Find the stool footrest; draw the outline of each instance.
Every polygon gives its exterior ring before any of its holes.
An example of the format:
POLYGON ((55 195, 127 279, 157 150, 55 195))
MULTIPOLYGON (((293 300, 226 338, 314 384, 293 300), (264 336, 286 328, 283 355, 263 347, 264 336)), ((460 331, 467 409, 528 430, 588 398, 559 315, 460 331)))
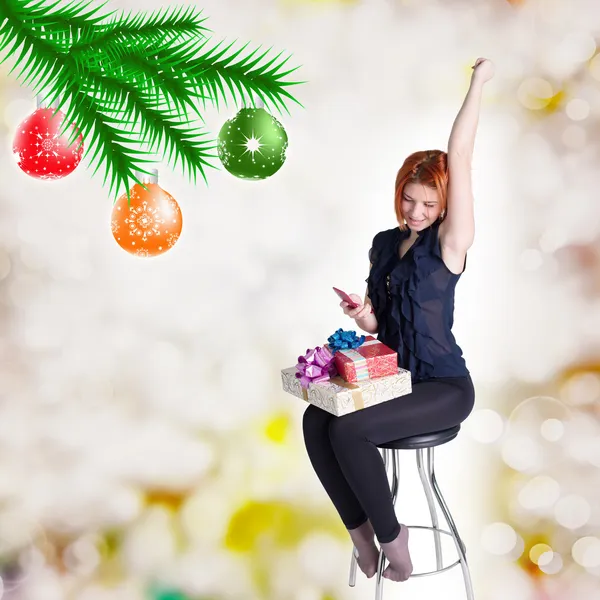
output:
MULTIPOLYGON (((460 564, 461 560, 460 557, 453 563, 443 568, 427 572, 419 573, 412 573, 409 578, 428 576, 433 575, 444 572, 460 564)), ((453 539, 454 539, 451 532, 431 526, 409 525, 405 525, 409 529, 420 529, 429 530, 433 532, 438 532, 446 535, 453 539)), ((463 549, 464 552, 464 546, 463 549)))

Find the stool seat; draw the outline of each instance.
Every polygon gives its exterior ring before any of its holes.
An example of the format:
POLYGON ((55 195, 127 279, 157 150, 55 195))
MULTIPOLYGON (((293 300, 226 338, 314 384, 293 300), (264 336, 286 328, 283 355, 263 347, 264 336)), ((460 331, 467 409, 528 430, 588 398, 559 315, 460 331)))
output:
POLYGON ((456 437, 460 430, 460 425, 451 428, 439 431, 402 438, 377 445, 378 448, 398 450, 407 450, 427 448, 441 445, 450 441, 456 437))

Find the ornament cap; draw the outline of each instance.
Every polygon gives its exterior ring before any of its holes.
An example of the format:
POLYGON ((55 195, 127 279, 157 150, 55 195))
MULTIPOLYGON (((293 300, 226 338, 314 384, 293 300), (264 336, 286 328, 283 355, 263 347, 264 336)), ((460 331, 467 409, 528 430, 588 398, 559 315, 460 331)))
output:
POLYGON ((44 108, 58 108, 58 100, 56 100, 52 103, 49 103, 47 98, 43 95, 42 94, 38 94, 36 98, 37 102, 37 109, 44 108))
POLYGON ((152 168, 147 170, 151 173, 150 174, 144 173, 140 171, 135 171, 135 175, 140 182, 144 184, 148 183, 157 184, 158 182, 158 168, 152 168))

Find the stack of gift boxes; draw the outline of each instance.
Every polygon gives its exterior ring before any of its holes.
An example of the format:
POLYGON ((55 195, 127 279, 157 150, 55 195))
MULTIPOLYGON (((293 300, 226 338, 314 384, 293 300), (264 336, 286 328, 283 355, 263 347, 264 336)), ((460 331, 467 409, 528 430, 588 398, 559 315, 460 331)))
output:
POLYGON ((308 350, 305 355, 298 358, 298 364, 294 367, 283 369, 281 373, 284 391, 303 399, 336 416, 340 416, 359 410, 411 393, 411 375, 409 371, 398 367, 398 358, 396 352, 371 336, 357 336, 355 332, 340 329, 328 338, 328 344, 308 350))

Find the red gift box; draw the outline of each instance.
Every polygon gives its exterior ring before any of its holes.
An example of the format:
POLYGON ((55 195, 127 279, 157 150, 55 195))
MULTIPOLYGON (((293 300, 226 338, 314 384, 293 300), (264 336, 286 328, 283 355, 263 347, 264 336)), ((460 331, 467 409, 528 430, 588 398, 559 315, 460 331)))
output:
POLYGON ((391 375, 398 374, 398 361, 397 352, 386 346, 372 336, 366 336, 364 344, 355 349, 342 349, 335 352, 334 359, 335 365, 340 376, 349 383, 391 375))

